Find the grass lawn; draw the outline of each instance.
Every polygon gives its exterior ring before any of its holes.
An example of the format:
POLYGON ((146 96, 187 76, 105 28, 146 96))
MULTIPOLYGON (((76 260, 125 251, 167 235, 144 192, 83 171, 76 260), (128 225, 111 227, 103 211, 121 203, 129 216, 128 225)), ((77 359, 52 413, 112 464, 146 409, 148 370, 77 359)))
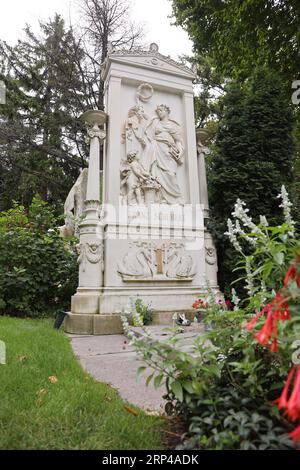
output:
POLYGON ((73 354, 69 340, 64 334, 53 329, 53 321, 45 320, 16 319, 0 316, 0 339, 6 343, 7 365, 0 365, 0 388, 1 392, 0 415, 0 449, 80 449, 87 450, 94 449, 109 450, 142 449, 150 450, 162 448, 161 439, 162 419, 148 416, 138 409, 138 416, 129 413, 124 408, 125 403, 114 390, 104 384, 98 383, 82 370, 73 354))

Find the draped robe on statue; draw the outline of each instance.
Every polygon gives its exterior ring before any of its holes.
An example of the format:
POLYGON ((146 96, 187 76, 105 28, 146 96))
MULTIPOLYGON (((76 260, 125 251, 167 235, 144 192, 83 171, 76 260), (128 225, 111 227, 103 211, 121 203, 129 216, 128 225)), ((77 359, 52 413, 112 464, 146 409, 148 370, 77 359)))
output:
POLYGON ((150 141, 147 147, 147 161, 149 165, 149 170, 152 176, 160 183, 161 187, 159 194, 159 202, 164 202, 170 204, 177 204, 183 202, 182 195, 177 178, 177 172, 178 164, 174 157, 171 156, 170 152, 171 148, 179 150, 179 144, 183 149, 183 143, 180 126, 177 122, 169 119, 163 122, 158 118, 154 118, 150 122, 145 131, 146 135, 150 141))

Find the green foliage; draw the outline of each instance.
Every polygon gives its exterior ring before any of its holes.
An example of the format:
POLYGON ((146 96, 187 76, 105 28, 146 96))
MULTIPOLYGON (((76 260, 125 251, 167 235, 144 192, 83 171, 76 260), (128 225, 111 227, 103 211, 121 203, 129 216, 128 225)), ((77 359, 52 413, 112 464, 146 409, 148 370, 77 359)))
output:
MULTIPOLYGON (((295 447, 287 434, 293 427, 279 412, 273 403, 279 396, 291 366, 295 340, 300 336, 300 317, 299 312, 300 290, 296 282, 291 282, 286 289, 292 320, 279 322, 277 331, 280 350, 280 354, 272 352, 266 347, 261 346, 246 328, 247 321, 253 318, 253 313, 262 309, 274 296, 274 292, 282 287, 283 279, 292 258, 300 255, 300 243, 295 239, 292 221, 279 227, 268 227, 266 219, 259 225, 255 225, 242 204, 238 204, 235 209, 235 216, 241 224, 238 229, 229 233, 231 239, 240 253, 241 261, 239 267, 245 274, 242 278, 250 295, 244 302, 243 310, 235 306, 233 311, 226 310, 219 298, 210 289, 204 299, 208 305, 205 310, 204 321, 207 326, 214 325, 196 339, 191 353, 183 352, 178 345, 179 336, 175 333, 162 342, 156 341, 145 331, 143 338, 131 336, 132 341, 136 348, 143 356, 144 361, 155 370, 147 379, 157 387, 165 380, 167 385, 167 413, 179 415, 186 423, 188 431, 183 437, 179 448, 188 449, 251 449, 255 450, 274 449, 291 449, 295 447), (241 248, 244 243, 250 244, 249 252, 246 256, 241 248)), ((286 193, 282 189, 284 217, 288 220, 290 206, 286 193)), ((258 326, 262 326, 265 320, 262 316, 258 326)))
POLYGON ((207 400, 198 401, 197 416, 192 417, 189 432, 184 436, 185 442, 178 448, 191 449, 197 448, 221 450, 225 449, 232 450, 236 449, 243 450, 285 450, 293 448, 292 444, 286 433, 286 428, 278 416, 272 414, 270 407, 254 401, 231 388, 225 387, 216 387, 213 391, 213 395, 207 400))
POLYGON ((136 327, 141 327, 141 326, 150 324, 152 321, 152 310, 150 305, 144 304, 142 299, 137 296, 136 300, 132 297, 126 310, 123 314, 122 317, 128 326, 129 323, 136 327))
POLYGON ((220 0, 173 0, 173 13, 176 19, 176 23, 182 26, 188 33, 194 44, 195 52, 201 56, 209 57, 216 69, 226 77, 233 78, 247 78, 257 65, 266 65, 272 68, 282 76, 286 92, 290 94, 291 81, 297 79, 300 67, 299 57, 300 29, 300 9, 298 0, 249 0, 245 1, 235 0, 224 1, 220 0))
POLYGON ((256 71, 246 85, 235 83, 229 85, 223 103, 223 117, 219 126, 215 145, 209 160, 208 171, 209 194, 211 213, 210 227, 217 242, 219 266, 219 282, 221 289, 226 291, 226 287, 233 281, 232 271, 236 261, 236 255, 225 236, 227 219, 237 198, 244 200, 251 211, 256 222, 260 214, 265 214, 272 225, 283 221, 275 198, 283 183, 290 187, 293 180, 293 163, 294 145, 292 136, 293 126, 293 118, 290 106, 287 102, 282 90, 282 84, 276 74, 262 68, 256 71))
POLYGON ((27 212, 23 206, 15 204, 11 210, 0 214, 0 314, 4 314, 16 316, 43 316, 52 314, 58 309, 68 307, 71 296, 76 289, 78 270, 76 260, 75 245, 76 239, 65 241, 58 235, 56 227, 58 222, 49 206, 39 198, 35 197, 27 212))
POLYGON ((149 325, 152 321, 152 310, 149 305, 144 304, 141 298, 138 297, 135 302, 135 307, 136 311, 140 316, 143 325, 149 325))

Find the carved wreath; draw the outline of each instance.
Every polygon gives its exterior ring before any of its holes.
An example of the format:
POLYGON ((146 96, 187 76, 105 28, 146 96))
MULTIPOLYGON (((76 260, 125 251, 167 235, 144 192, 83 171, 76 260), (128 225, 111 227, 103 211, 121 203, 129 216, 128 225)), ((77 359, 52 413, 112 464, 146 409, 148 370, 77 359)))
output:
POLYGON ((81 244, 77 245, 77 250, 79 254, 78 259, 79 260, 77 260, 79 264, 83 264, 83 271, 85 271, 86 267, 86 263, 89 262, 92 264, 96 264, 103 261, 103 244, 101 243, 84 243, 86 244, 81 244))

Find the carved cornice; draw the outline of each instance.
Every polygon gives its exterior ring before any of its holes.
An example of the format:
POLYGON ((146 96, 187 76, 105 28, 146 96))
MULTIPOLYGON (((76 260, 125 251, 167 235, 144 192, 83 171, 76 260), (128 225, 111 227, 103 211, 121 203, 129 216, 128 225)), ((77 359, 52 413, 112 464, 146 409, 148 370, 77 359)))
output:
POLYGON ((170 57, 171 56, 166 56, 157 51, 153 48, 149 50, 145 50, 137 48, 138 49, 128 50, 122 49, 118 50, 114 50, 109 53, 105 62, 102 68, 103 72, 103 76, 107 75, 105 71, 107 68, 109 58, 110 59, 121 57, 139 57, 148 58, 147 63, 155 67, 159 64, 159 60, 167 63, 172 66, 177 68, 195 78, 197 76, 193 70, 182 63, 178 62, 170 57))

